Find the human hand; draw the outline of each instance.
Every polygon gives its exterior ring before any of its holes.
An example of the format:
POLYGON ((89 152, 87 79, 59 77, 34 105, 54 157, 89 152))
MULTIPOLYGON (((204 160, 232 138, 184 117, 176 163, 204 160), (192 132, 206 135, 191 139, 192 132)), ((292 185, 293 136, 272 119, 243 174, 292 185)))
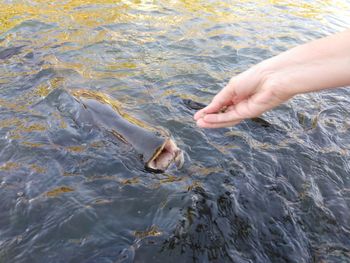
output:
POLYGON ((226 86, 216 95, 208 106, 197 112, 194 116, 198 126, 204 128, 216 128, 227 127, 235 125, 247 118, 251 118, 259 116, 264 112, 273 108, 292 97, 292 94, 288 94, 287 89, 285 89, 285 85, 289 83, 284 83, 282 76, 279 72, 269 72, 263 69, 264 65, 260 64, 232 78, 226 86))
POLYGON ((244 119, 256 117, 268 110, 273 108, 297 94, 322 90, 328 88, 333 88, 350 85, 349 65, 350 61, 350 29, 342 32, 301 45, 264 61, 244 72, 232 78, 225 88, 222 89, 213 99, 209 105, 195 114, 194 117, 199 127, 208 128, 213 128, 228 127, 236 124, 244 119))

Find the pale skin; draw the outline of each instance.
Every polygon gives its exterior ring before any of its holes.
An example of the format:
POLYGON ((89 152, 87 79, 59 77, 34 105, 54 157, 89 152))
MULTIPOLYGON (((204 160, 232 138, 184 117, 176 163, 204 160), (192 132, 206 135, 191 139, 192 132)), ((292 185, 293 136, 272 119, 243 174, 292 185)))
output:
POLYGON ((256 65, 244 72, 232 78, 226 86, 214 97, 209 105, 196 113, 194 116, 198 126, 204 128, 214 128, 229 127, 237 124, 245 119, 256 117, 269 110, 277 106, 298 94, 317 91, 325 89, 346 86, 350 85, 350 28, 348 30, 323 38, 298 46, 285 52, 264 61, 256 65))

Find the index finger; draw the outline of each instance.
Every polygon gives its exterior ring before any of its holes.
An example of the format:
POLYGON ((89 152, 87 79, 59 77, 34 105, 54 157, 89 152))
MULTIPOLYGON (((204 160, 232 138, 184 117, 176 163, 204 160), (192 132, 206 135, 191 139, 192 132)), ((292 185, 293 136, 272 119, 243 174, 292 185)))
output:
POLYGON ((206 114, 219 111, 222 107, 220 103, 215 102, 211 102, 209 105, 195 113, 194 118, 196 120, 197 120, 204 117, 206 114))
POLYGON ((194 119, 197 120, 200 118, 204 117, 206 114, 215 113, 219 112, 222 108, 231 104, 235 96, 235 95, 234 91, 230 91, 227 86, 223 89, 215 96, 210 104, 204 108, 200 110, 194 115, 194 119))

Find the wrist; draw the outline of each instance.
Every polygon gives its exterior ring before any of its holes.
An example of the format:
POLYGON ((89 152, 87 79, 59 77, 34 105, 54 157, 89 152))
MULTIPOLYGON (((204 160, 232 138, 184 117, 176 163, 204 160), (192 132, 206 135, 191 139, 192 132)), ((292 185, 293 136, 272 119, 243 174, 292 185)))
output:
POLYGON ((292 75, 287 72, 288 70, 277 68, 274 67, 274 63, 266 62, 268 63, 262 63, 258 65, 255 72, 260 78, 260 83, 259 87, 262 91, 266 91, 272 97, 278 98, 279 101, 283 102, 293 97, 299 93, 294 81, 292 75))

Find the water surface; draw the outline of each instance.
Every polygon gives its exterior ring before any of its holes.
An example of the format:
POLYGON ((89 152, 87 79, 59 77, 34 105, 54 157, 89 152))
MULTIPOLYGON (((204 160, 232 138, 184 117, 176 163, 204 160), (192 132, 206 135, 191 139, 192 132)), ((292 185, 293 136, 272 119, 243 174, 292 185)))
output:
POLYGON ((171 1, 80 1, 2 0, 0 7, 0 262, 297 262, 350 262, 350 132, 350 90, 346 88, 299 96, 262 117, 273 125, 266 127, 250 120, 232 128, 212 130, 198 129, 192 119, 194 111, 187 108, 182 99, 190 99, 206 103, 223 87, 230 77, 265 59, 301 43, 339 31, 350 26, 349 1, 253 1, 205 1, 193 0, 171 1), (119 102, 127 113, 154 126, 167 128, 187 155, 184 168, 155 175, 146 171, 136 152, 129 146, 98 130, 88 132, 77 125, 72 118, 72 105, 67 97, 58 96, 56 90, 82 89, 104 92, 119 102))

